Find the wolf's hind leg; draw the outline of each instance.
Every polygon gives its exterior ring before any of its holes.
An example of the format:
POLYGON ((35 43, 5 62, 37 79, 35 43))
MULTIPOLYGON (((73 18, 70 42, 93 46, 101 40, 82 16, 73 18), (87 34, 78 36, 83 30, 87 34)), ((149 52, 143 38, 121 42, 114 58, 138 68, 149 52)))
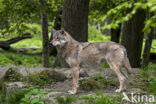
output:
POLYGON ((121 66, 122 65, 118 65, 114 63, 112 62, 114 61, 109 60, 108 63, 109 64, 111 69, 117 74, 120 84, 119 90, 118 88, 116 91, 116 92, 120 92, 124 90, 126 79, 123 74, 122 74, 120 70, 121 66))

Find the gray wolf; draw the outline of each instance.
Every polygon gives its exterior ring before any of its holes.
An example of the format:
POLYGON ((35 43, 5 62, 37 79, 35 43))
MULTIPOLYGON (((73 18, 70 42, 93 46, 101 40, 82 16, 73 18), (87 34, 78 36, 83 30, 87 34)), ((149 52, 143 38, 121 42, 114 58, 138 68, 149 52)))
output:
POLYGON ((110 67, 116 74, 119 80, 120 84, 119 89, 116 90, 116 92, 121 92, 126 86, 126 77, 128 76, 121 72, 121 68, 123 65, 126 69, 128 73, 131 73, 131 67, 129 61, 127 57, 127 53, 125 48, 121 45, 117 43, 113 42, 101 42, 93 43, 83 42, 79 42, 75 40, 63 29, 59 30, 53 30, 53 40, 49 43, 52 43, 52 45, 56 46, 57 50, 62 56, 73 70, 73 85, 72 90, 69 91, 70 94, 76 94, 77 92, 79 76, 79 71, 80 67, 82 67, 86 65, 97 65, 101 64, 105 61, 107 61, 110 67))

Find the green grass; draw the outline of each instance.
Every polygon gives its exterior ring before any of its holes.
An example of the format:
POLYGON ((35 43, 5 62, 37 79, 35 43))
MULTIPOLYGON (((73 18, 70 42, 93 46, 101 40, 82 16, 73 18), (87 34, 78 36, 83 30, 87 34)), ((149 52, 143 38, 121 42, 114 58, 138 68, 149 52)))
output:
MULTIPOLYGON (((68 96, 64 98, 65 97, 58 97, 56 98, 58 103, 58 104, 120 104, 121 102, 120 100, 120 103, 118 103, 116 99, 109 96, 106 96, 101 93, 100 95, 84 95, 79 97, 73 96, 68 96), (77 103, 78 102, 80 103, 77 103)), ((119 98, 118 95, 117 97, 119 98)))
MULTIPOLYGON (((15 65, 20 66, 18 65, 22 66, 35 67, 41 67, 42 65, 42 56, 32 56, 20 54, 11 53, 7 52, 3 52, 3 54, 1 50, 0 55, 0 65, 5 66, 15 65)), ((52 57, 50 57, 50 62, 51 66, 54 60, 54 58, 52 57)))
MULTIPOLYGON (((20 54, 13 53, 9 52, 6 52, 2 50, 0 50, 0 65, 3 66, 17 65, 17 66, 21 65, 22 66, 34 67, 38 67, 42 66, 42 56, 32 56, 20 54)), ((41 25, 33 23, 34 24, 23 24, 28 27, 27 29, 23 31, 23 33, 27 33, 27 32, 31 33, 33 37, 29 39, 22 40, 16 43, 11 45, 11 47, 16 48, 20 48, 33 47, 37 47, 40 49, 27 51, 27 53, 31 53, 40 52, 42 51, 42 44, 41 29, 41 25)), ((13 32, 6 35, 0 38, 0 41, 4 41, 12 38, 18 36, 17 33, 18 33, 17 31, 13 31, 13 32)), ((52 57, 50 57, 50 64, 51 66, 54 60, 54 58, 52 57)))
POLYGON ((145 69, 140 69, 140 77, 139 77, 142 82, 142 83, 146 83, 148 85, 146 86, 141 86, 147 88, 145 89, 148 93, 156 95, 156 72, 155 74, 156 70, 156 64, 152 63, 149 63, 148 67, 144 68, 145 69))
POLYGON ((41 39, 39 39, 35 37, 31 39, 27 39, 23 40, 11 45, 13 48, 17 48, 30 47, 35 47, 42 48, 42 43, 41 39))

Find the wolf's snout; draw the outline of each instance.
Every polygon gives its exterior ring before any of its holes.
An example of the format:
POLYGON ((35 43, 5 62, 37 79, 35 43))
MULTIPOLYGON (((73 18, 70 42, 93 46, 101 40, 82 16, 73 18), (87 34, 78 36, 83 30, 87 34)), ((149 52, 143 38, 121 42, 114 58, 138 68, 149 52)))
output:
POLYGON ((49 42, 49 43, 53 45, 53 40, 49 42))
POLYGON ((54 46, 56 46, 56 40, 53 40, 49 43, 52 44, 54 46))

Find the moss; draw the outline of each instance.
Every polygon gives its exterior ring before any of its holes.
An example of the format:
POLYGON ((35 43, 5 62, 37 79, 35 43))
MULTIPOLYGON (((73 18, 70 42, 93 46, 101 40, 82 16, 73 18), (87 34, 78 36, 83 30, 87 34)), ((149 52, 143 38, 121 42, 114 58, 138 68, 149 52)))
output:
POLYGON ((46 71, 43 71, 39 73, 35 73, 30 75, 27 80, 31 82, 35 85, 39 85, 42 86, 47 85, 47 84, 52 82, 52 80, 49 75, 49 70, 44 70, 46 71))
POLYGON ((103 76, 105 75, 100 74, 99 75, 93 76, 88 79, 86 79, 80 80, 80 88, 84 90, 93 90, 100 89, 110 86, 117 86, 120 84, 117 82, 113 81, 109 79, 107 79, 103 76))
POLYGON ((33 74, 29 76, 28 81, 30 81, 34 83, 32 84, 44 86, 48 84, 51 84, 53 80, 54 81, 65 81, 63 80, 67 79, 65 75, 61 73, 59 73, 55 71, 48 70, 44 70, 38 73, 33 74))
POLYGON ((97 81, 89 79, 83 79, 85 80, 81 80, 80 83, 80 89, 85 90, 87 91, 92 90, 102 89, 103 87, 101 83, 97 81))
POLYGON ((15 71, 17 69, 13 68, 9 68, 6 72, 4 76, 0 79, 0 91, 2 89, 5 84, 9 82, 22 81, 24 78, 21 74, 15 71))
POLYGON ((115 81, 108 79, 105 78, 104 75, 101 74, 94 76, 89 79, 95 80, 99 82, 104 86, 118 86, 118 85, 115 81))
POLYGON ((17 70, 13 68, 9 68, 4 77, 5 81, 12 82, 17 81, 21 81, 23 78, 23 76, 19 73, 14 70, 17 70))
POLYGON ((55 71, 50 71, 50 75, 53 80, 57 82, 58 81, 65 81, 67 78, 63 73, 55 71))

